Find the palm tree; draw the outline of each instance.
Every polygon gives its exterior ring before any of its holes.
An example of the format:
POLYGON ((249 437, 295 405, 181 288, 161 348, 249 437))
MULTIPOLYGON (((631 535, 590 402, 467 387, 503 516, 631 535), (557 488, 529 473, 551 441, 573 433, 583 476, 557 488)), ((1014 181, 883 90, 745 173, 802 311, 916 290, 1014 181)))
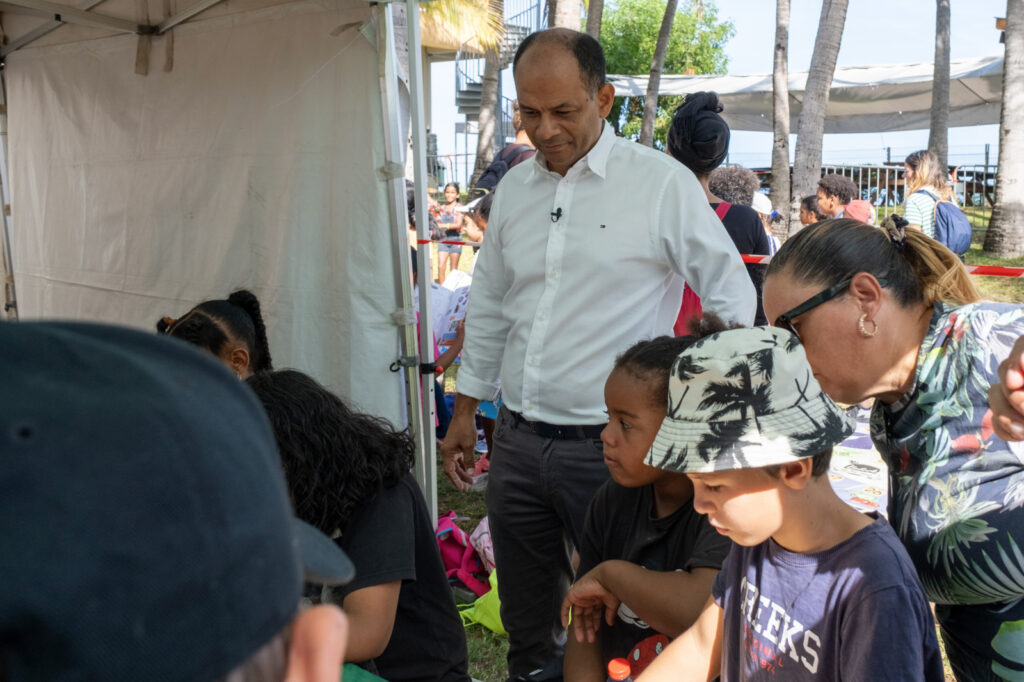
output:
POLYGON ((646 92, 639 139, 639 143, 650 147, 653 146, 655 120, 658 106, 658 93, 660 86, 660 78, 665 59, 672 27, 677 8, 678 0, 667 0, 665 11, 655 46, 646 92))
POLYGON ((942 168, 947 167, 948 155, 948 133, 950 70, 950 0, 937 0, 934 70, 932 95, 930 129, 928 149, 935 153, 942 168))
POLYGON ((798 214, 799 204, 791 208, 791 186, 789 156, 790 113, 789 106, 788 73, 788 29, 790 10, 790 0, 777 0, 776 26, 774 52, 773 79, 773 131, 774 135, 770 192, 773 207, 784 216, 783 221, 774 229, 782 240, 788 235, 790 222, 794 209, 798 214))
POLYGON ((587 19, 585 28, 585 32, 596 40, 600 40, 601 27, 604 7, 604 0, 589 0, 587 8, 587 19))
POLYGON ((579 31, 581 27, 581 23, 580 0, 548 0, 548 6, 549 12, 548 16, 549 22, 549 27, 560 27, 569 28, 573 30, 579 31))
POLYGON ((996 182, 996 200, 984 243, 985 253, 1005 258, 1024 255, 1024 175, 1024 159, 1019 151, 1024 143, 1024 88, 1019 87, 1024 75, 1024 0, 1007 0, 1002 108, 1000 121, 999 154, 996 182))
POLYGON ((503 34, 503 13, 496 13, 493 8, 493 0, 436 0, 432 2, 424 2, 419 4, 421 26, 424 44, 428 44, 432 38, 454 50, 466 45, 482 52, 490 47, 497 46, 503 34))
POLYGON ((793 177, 793 199, 814 193, 821 174, 822 142, 828 98, 845 22, 848 0, 824 0, 807 80, 798 126, 793 177))
POLYGON ((485 54, 485 65, 481 80, 481 99, 478 117, 478 132, 476 157, 474 169, 469 185, 472 187, 491 162, 495 151, 495 135, 499 94, 498 89, 499 55, 498 48, 489 48, 485 54))

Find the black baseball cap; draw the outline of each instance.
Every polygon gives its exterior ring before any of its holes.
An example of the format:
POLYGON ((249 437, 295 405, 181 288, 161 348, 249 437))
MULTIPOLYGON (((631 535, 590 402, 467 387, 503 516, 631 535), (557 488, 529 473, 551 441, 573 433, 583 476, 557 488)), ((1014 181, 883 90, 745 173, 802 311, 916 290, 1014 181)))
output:
POLYGON ((127 328, 67 322, 0 323, 0 679, 10 682, 25 680, 85 680, 210 681, 224 675, 246 660, 286 626, 297 614, 304 579, 335 586, 353 578, 353 565, 332 540, 293 518, 272 431, 259 403, 248 387, 214 358, 188 344, 127 328))

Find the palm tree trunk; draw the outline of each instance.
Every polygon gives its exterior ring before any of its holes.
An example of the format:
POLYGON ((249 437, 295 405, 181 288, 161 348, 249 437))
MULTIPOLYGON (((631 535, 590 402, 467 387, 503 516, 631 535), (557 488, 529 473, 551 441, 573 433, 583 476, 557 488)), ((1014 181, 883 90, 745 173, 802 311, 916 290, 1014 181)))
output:
POLYGON ((948 161, 948 136, 950 69, 950 0, 936 0, 937 9, 936 20, 935 50, 930 129, 928 149, 935 153, 942 168, 946 168, 948 161))
POLYGON ((604 0, 589 0, 585 32, 596 40, 600 40, 601 27, 604 5, 604 0))
POLYGON ((777 0, 777 8, 773 73, 773 129, 774 133, 770 195, 773 207, 783 216, 783 220, 774 227, 776 236, 784 240, 789 232, 789 225, 793 213, 799 214, 799 201, 791 208, 791 186, 789 154, 790 115, 788 81, 788 29, 790 10, 790 0, 777 0))
POLYGON ((548 0, 549 6, 549 27, 563 27, 578 31, 581 29, 580 0, 548 0))
POLYGON ((848 0, 824 0, 807 80, 798 127, 793 178, 793 188, 794 200, 815 192, 817 182, 821 176, 822 146, 825 118, 830 88, 845 22, 848 0))
POLYGON ((1019 151, 1024 148, 1024 88, 1019 87, 1024 75, 1024 0, 1008 0, 1006 14, 1003 95, 1000 124, 998 169, 996 178, 995 203, 984 243, 984 251, 988 254, 1004 258, 1024 256, 1024 156, 1019 151))
POLYGON ((646 94, 639 138, 639 143, 650 147, 653 147, 654 127, 658 104, 658 93, 660 86, 660 79, 667 51, 668 43, 677 8, 678 0, 668 0, 660 28, 652 61, 646 94))
POLYGON ((497 48, 486 50, 484 70, 481 81, 481 102, 479 111, 477 147, 475 164, 469 187, 474 185, 480 176, 487 168, 493 159, 496 149, 495 137, 499 95, 498 90, 499 55, 497 48))

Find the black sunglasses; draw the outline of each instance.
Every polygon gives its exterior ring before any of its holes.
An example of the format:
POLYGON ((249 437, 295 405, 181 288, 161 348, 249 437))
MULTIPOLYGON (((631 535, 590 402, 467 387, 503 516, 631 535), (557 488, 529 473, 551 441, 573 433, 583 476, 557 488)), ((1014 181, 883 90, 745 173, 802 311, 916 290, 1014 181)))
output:
MULTIPOLYGON (((780 328, 788 330, 800 340, 800 335, 793 324, 792 320, 818 306, 833 299, 847 290, 853 278, 847 278, 811 297, 796 307, 778 316, 774 322, 774 326, 780 328)), ((879 285, 884 288, 888 281, 884 278, 878 278, 879 285)))

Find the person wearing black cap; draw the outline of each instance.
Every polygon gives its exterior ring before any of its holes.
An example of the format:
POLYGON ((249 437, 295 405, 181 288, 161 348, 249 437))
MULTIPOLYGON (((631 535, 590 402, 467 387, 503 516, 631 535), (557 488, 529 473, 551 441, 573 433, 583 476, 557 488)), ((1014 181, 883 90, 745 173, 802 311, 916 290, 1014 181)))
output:
MULTIPOLYGON (((705 193, 708 201, 715 210, 740 254, 769 255, 771 246, 757 213, 748 206, 726 203, 709 190, 709 179, 711 172, 720 166, 727 156, 730 138, 730 128, 719 114, 723 109, 716 92, 698 92, 687 95, 685 101, 676 111, 667 134, 667 147, 670 154, 695 174, 705 193)), ((761 291, 765 265, 747 263, 746 268, 757 294, 756 325, 768 324, 761 306, 761 291)))
POLYGON ((30 680, 82 680, 208 682, 215 680, 338 680, 347 638, 347 619, 337 606, 300 609, 303 581, 339 586, 354 578, 352 563, 329 538, 292 516, 272 431, 253 393, 212 356, 186 344, 134 330, 90 323, 0 323, 0 586, 0 678, 7 682, 30 680))

